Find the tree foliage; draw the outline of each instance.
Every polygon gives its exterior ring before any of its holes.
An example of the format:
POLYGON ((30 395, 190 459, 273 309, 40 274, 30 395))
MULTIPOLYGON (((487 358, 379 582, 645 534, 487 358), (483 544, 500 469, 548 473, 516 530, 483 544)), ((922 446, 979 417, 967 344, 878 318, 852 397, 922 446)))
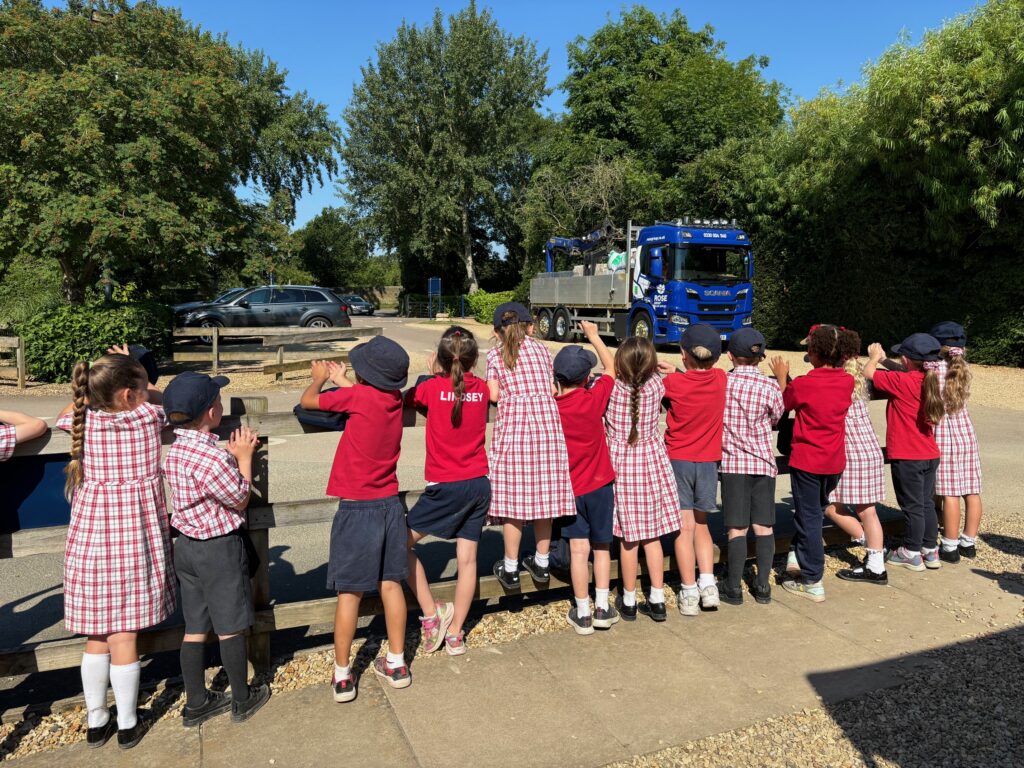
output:
POLYGON ((325 209, 295 234, 301 244, 298 254, 303 267, 312 274, 317 284, 330 287, 365 288, 398 285, 401 279, 397 258, 391 255, 375 255, 371 253, 365 237, 359 230, 358 222, 347 209, 330 207, 325 209))
POLYGON ((1 0, 0 5, 0 193, 0 274, 18 256, 56 261, 62 270, 65 298, 79 303, 102 275, 148 287, 190 279, 227 262, 241 265, 246 247, 262 236, 252 223, 262 215, 236 193, 242 184, 269 197, 284 195, 290 202, 336 168, 334 152, 340 133, 324 108, 302 92, 289 93, 284 72, 259 52, 241 50, 185 21, 178 11, 144 0, 68 1, 65 8, 49 10, 36 0, 1 0))

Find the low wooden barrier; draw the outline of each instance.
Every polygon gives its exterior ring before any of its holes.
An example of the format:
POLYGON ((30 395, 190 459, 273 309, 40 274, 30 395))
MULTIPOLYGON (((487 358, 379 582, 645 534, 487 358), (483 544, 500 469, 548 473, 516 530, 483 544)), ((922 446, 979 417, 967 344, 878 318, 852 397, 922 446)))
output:
POLYGON ((0 375, 16 377, 18 389, 25 389, 26 383, 25 349, 23 338, 16 336, 0 336, 0 352, 6 352, 13 357, 14 366, 0 365, 0 375))
POLYGON ((255 327, 233 328, 216 327, 204 328, 191 327, 174 329, 174 338, 210 338, 210 347, 208 351, 185 350, 175 349, 173 355, 174 362, 211 362, 213 375, 218 375, 221 361, 262 361, 272 364, 264 366, 264 373, 273 373, 279 382, 284 372, 291 370, 298 370, 308 366, 311 359, 321 359, 315 356, 305 360, 285 363, 285 350, 287 346, 346 340, 379 335, 384 331, 381 327, 356 328, 331 328, 317 329, 296 327, 274 328, 261 328, 255 327), (226 351, 221 349, 221 341, 226 338, 261 338, 256 350, 226 351), (291 369, 287 365, 297 365, 291 369))

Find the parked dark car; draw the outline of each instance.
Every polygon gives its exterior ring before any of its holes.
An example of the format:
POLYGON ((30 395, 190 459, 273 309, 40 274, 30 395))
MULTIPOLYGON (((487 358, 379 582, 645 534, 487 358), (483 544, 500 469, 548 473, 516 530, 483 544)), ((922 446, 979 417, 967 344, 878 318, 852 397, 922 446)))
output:
POLYGON ((300 326, 314 328, 351 327, 347 305, 330 290, 314 286, 287 286, 263 286, 245 290, 224 302, 212 302, 187 309, 175 315, 175 325, 181 327, 267 327, 300 326))
POLYGON ((357 315, 367 315, 369 316, 374 314, 375 308, 373 304, 361 296, 354 294, 348 294, 336 291, 336 295, 349 307, 350 314, 357 315))
POLYGON ((176 317, 180 314, 208 304, 224 303, 238 296, 247 289, 243 288, 232 288, 219 295, 213 299, 205 301, 194 301, 177 304, 171 307, 176 317))

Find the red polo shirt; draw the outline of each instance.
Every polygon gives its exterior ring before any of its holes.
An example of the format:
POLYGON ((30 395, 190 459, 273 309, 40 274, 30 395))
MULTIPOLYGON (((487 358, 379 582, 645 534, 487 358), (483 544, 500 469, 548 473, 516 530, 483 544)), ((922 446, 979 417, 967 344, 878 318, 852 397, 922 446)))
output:
POLYGON ((603 487, 615 479, 615 473, 610 460, 605 434, 603 419, 614 385, 614 378, 602 374, 590 388, 579 388, 555 398, 561 420, 569 459, 571 483, 574 495, 578 497, 603 487))
POLYGON ((396 495, 399 489, 396 470, 400 452, 403 429, 402 418, 403 402, 401 392, 380 390, 368 385, 356 384, 319 395, 319 410, 348 413, 349 417, 339 441, 327 489, 327 495, 354 500, 372 500, 396 495))
POLYGON ((722 458, 722 439, 727 380, 726 372, 718 367, 704 370, 697 369, 673 373, 664 378, 668 410, 665 440, 670 459, 694 462, 719 462, 722 458))
POLYGON ((791 454, 789 463, 791 467, 815 474, 839 474, 845 469, 845 416, 850 407, 854 383, 853 377, 842 369, 821 367, 791 381, 783 393, 784 407, 795 412, 791 454))
POLYGON ((887 399, 886 422, 886 449, 889 459, 906 460, 927 460, 939 458, 940 452, 934 437, 933 425, 928 422, 924 411, 922 394, 925 375, 924 371, 908 371, 904 372, 877 370, 872 378, 875 391, 884 395, 887 399))
POLYGON ((407 392, 406 399, 410 405, 427 409, 425 479, 431 483, 452 482, 482 477, 488 474, 488 463, 485 448, 486 432, 489 404, 489 394, 486 382, 469 372, 464 377, 464 393, 462 401, 461 423, 458 428, 452 425, 451 416, 455 401, 455 394, 449 377, 438 375, 419 384, 407 392))

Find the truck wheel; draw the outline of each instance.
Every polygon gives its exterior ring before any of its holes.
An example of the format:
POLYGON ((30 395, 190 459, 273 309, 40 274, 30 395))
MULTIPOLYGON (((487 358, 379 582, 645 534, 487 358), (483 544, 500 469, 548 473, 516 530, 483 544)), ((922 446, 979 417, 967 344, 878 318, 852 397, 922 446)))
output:
POLYGON ((640 311, 632 319, 630 325, 630 336, 653 340, 653 329, 650 315, 645 311, 640 311))
POLYGON ((537 315, 535 326, 535 335, 538 339, 547 340, 551 339, 552 325, 552 312, 548 309, 540 309, 537 315))
POLYGON ((554 313, 551 338, 559 342, 566 342, 572 337, 572 322, 568 312, 565 308, 560 308, 554 313))

